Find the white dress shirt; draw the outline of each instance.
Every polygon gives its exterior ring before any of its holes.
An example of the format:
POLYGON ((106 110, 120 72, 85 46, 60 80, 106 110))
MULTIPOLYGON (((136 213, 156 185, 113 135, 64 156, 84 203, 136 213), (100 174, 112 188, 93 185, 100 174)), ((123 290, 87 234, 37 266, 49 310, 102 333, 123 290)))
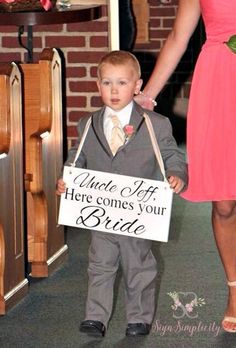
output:
POLYGON ((129 124, 130 120, 130 118, 133 106, 133 101, 131 101, 126 107, 118 111, 115 111, 109 107, 108 106, 105 108, 103 125, 106 138, 109 144, 111 136, 111 133, 113 126, 112 122, 109 116, 114 115, 116 115, 118 118, 121 124, 121 126, 123 129, 125 125, 129 124))

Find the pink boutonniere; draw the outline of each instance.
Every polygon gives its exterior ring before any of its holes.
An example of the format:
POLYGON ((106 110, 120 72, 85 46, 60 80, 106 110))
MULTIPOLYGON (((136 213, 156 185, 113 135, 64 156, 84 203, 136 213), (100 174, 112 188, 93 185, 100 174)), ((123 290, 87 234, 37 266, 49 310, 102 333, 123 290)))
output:
POLYGON ((135 132, 134 126, 129 124, 125 125, 123 129, 125 134, 125 142, 127 143, 132 136, 135 132))

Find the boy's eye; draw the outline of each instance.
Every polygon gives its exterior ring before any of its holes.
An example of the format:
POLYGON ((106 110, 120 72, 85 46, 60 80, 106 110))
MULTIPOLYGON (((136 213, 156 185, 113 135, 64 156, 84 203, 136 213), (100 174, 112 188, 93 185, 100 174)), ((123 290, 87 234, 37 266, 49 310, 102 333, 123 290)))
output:
POLYGON ((120 85, 126 85, 128 83, 125 81, 120 81, 120 83, 119 81, 120 85))
POLYGON ((107 86, 111 83, 108 81, 102 81, 102 84, 106 86, 107 86))

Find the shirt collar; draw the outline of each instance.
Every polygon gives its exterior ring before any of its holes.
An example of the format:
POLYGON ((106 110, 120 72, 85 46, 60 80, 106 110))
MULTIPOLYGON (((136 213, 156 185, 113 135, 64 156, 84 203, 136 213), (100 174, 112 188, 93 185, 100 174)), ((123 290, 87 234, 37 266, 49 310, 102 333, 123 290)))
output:
POLYGON ((128 124, 129 124, 131 114, 133 106, 133 101, 132 101, 122 109, 118 111, 116 111, 107 106, 106 106, 104 114, 104 122, 108 116, 112 115, 117 115, 121 123, 122 127, 123 127, 128 124))

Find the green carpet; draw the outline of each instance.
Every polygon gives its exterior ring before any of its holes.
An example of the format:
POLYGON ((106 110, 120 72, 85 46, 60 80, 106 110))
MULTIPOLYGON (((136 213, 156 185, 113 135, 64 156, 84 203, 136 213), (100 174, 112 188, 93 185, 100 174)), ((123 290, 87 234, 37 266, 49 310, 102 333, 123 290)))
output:
POLYGON ((153 242, 153 251, 157 259, 159 267, 159 275, 157 283, 157 308, 152 330, 149 336, 144 338, 125 338, 126 322, 125 317, 122 276, 118 274, 115 290, 114 311, 105 339, 95 339, 79 332, 79 322, 83 320, 87 286, 87 253, 89 242, 89 232, 70 228, 67 232, 67 243, 69 247, 69 258, 53 275, 46 279, 29 279, 30 283, 29 293, 24 299, 4 316, 0 316, 0 348, 95 348, 99 347, 103 348, 139 348, 143 347, 152 348, 206 348, 210 347, 219 348, 236 347, 236 335, 224 333, 220 328, 220 323, 224 313, 227 290, 224 273, 216 249, 210 223, 211 204, 197 204, 189 203, 176 196, 174 200, 170 236, 170 241, 166 243, 153 242), (173 308, 174 302, 171 296, 175 292, 179 297, 180 305, 177 309, 173 308), (190 306, 193 299, 200 301, 201 306, 190 306))

